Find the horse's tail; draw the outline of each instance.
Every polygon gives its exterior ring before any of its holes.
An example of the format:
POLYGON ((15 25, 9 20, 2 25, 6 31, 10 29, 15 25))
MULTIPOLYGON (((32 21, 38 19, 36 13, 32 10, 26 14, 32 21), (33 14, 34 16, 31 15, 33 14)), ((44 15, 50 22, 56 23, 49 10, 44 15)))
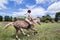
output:
POLYGON ((13 24, 13 22, 9 23, 6 25, 5 26, 3 29, 5 29, 9 27, 9 25, 13 24))

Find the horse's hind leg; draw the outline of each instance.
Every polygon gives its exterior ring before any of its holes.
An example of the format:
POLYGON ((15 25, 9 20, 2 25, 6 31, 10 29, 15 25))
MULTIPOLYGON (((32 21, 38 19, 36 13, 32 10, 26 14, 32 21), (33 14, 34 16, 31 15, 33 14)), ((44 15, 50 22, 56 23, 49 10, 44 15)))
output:
POLYGON ((26 32, 25 34, 22 28, 20 28, 20 32, 24 35, 26 35, 26 32))
POLYGON ((18 37, 18 30, 16 30, 16 40, 20 40, 18 37))
POLYGON ((24 35, 29 37, 31 35, 29 35, 25 33, 24 32, 22 28, 20 28, 21 33, 24 35))

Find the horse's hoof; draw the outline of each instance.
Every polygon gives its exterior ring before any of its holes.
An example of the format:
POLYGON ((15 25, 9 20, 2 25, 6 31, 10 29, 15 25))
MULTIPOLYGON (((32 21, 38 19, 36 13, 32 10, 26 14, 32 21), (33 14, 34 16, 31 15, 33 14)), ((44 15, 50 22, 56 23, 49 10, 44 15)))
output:
POLYGON ((27 36, 27 34, 24 35, 27 36))
POLYGON ((31 35, 26 34, 24 35, 29 37, 31 35))
POLYGON ((18 40, 18 38, 15 39, 18 40))
POLYGON ((18 40, 20 40, 19 38, 18 40))
POLYGON ((34 36, 35 35, 39 32, 34 32, 34 36))
POLYGON ((26 35, 29 37, 31 35, 26 35))
POLYGON ((21 40, 17 38, 16 38, 16 40, 21 40))

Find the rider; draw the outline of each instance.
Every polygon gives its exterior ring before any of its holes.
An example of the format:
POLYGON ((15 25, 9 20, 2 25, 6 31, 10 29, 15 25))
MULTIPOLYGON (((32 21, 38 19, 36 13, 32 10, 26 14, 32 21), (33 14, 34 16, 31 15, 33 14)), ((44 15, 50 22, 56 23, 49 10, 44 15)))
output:
POLYGON ((31 13, 31 10, 28 10, 26 14, 24 15, 26 15, 26 19, 25 20, 30 24, 32 24, 31 19, 32 21, 32 17, 30 13, 31 13))

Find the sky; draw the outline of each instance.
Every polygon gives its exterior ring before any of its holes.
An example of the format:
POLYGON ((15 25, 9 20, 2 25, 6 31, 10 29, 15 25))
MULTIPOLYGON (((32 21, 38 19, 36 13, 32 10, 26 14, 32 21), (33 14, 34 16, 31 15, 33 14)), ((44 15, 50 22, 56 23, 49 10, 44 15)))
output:
POLYGON ((44 16, 48 14, 53 18, 55 17, 56 12, 60 12, 60 0, 0 0, 0 15, 5 16, 6 16, 6 15, 15 17, 20 16, 25 16, 23 15, 27 13, 27 9, 28 11, 30 8, 31 12, 31 15, 34 17, 40 17, 44 16))

